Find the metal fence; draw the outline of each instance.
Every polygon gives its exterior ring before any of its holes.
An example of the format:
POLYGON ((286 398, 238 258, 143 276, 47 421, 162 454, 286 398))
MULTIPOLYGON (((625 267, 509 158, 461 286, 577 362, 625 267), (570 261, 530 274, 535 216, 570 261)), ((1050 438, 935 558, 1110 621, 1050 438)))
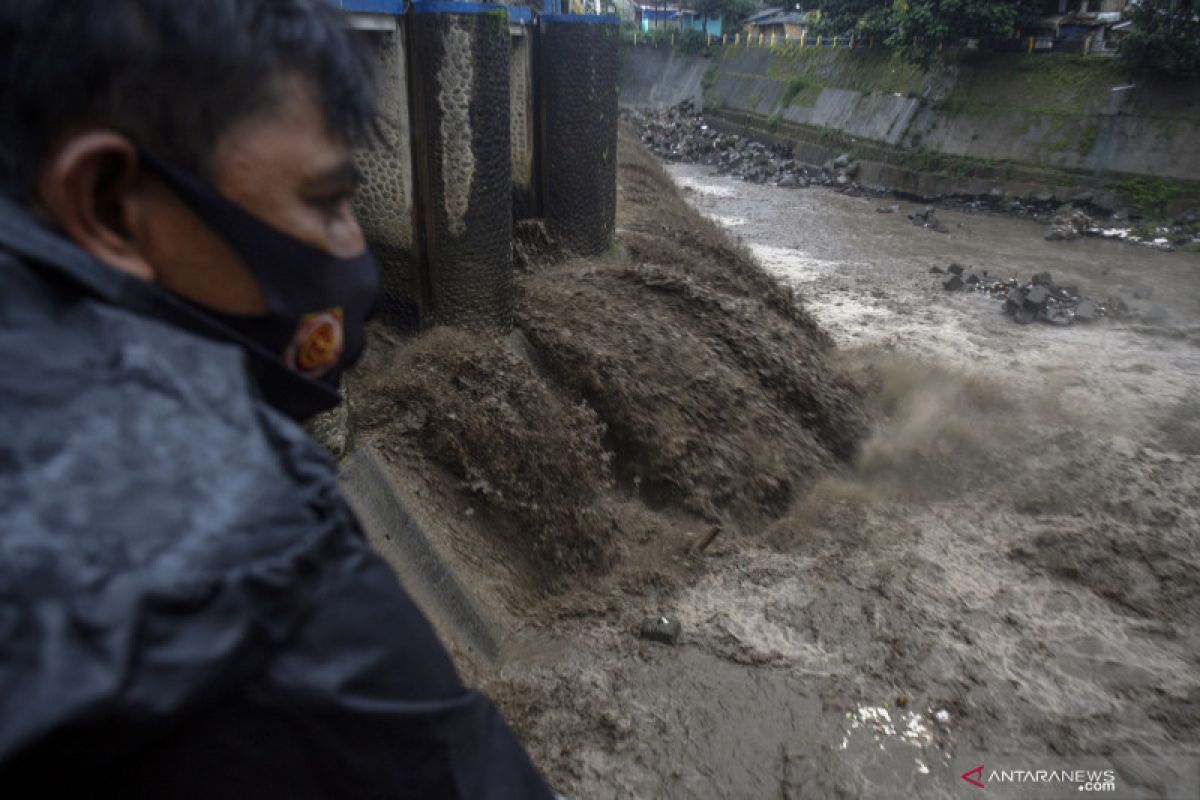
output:
MULTIPOLYGON (((955 50, 1043 54, 1071 54, 1101 56, 1114 56, 1120 53, 1120 40, 1108 39, 1098 40, 1073 38, 1022 37, 1009 39, 963 39, 955 50)), ((786 36, 774 34, 738 32, 719 36, 707 35, 705 44, 709 47, 774 47, 787 46, 803 48, 827 48, 850 49, 885 47, 884 39, 877 37, 804 35, 798 36, 786 36)), ((624 36, 624 43, 636 46, 678 46, 686 35, 687 31, 660 30, 648 32, 635 31, 624 36)))

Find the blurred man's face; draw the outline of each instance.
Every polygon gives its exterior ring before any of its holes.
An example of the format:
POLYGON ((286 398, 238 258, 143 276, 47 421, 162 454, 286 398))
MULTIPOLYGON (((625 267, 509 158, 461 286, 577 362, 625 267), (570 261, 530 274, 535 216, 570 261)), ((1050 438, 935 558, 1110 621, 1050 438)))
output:
MULTIPOLYGON (((163 182, 139 163, 135 144, 112 130, 81 130, 61 138, 42 168, 35 209, 92 255, 118 269, 162 286, 216 311, 253 316, 268 311, 261 286, 243 259, 163 182)), ((276 81, 277 103, 225 131, 215 145, 212 180, 217 191, 247 212, 280 231, 341 259, 355 256, 365 249, 363 234, 352 212, 351 201, 357 180, 350 147, 343 137, 330 130, 310 84, 298 76, 287 76, 276 81)))
MULTIPOLYGON (((279 102, 268 111, 238 123, 223 134, 216 146, 213 166, 215 189, 241 208, 284 233, 338 257, 349 258, 363 252, 366 242, 350 205, 359 177, 345 139, 331 131, 308 83, 293 76, 279 81, 279 102)), ((157 272, 156 279, 167 288, 218 311, 246 314, 263 313, 266 309, 261 289, 240 257, 161 183, 154 187, 162 218, 145 256, 157 272)))

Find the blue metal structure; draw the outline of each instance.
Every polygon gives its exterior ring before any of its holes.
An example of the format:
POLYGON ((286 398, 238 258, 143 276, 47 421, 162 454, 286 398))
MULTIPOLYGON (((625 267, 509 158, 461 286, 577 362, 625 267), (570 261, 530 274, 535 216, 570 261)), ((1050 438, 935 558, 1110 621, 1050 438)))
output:
POLYGON ((532 8, 525 6, 507 6, 510 24, 529 25, 533 24, 533 19, 532 8))
POLYGON ((405 12, 407 0, 336 0, 338 6, 346 11, 354 13, 364 13, 383 14, 399 16, 405 12))

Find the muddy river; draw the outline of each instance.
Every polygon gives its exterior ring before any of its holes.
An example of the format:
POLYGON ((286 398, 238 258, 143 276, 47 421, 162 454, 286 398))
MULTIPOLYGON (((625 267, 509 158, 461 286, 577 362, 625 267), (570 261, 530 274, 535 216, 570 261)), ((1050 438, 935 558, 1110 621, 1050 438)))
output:
MULTIPOLYGON (((905 216, 917 206, 902 202, 900 214, 876 213, 891 201, 743 183, 680 164, 669 170, 694 206, 739 238, 767 269, 797 289, 836 342, 845 367, 874 389, 880 422, 852 472, 823 480, 788 515, 755 538, 717 540, 708 575, 685 592, 664 594, 655 610, 679 616, 685 635, 675 649, 638 641, 622 625, 602 623, 558 648, 512 660, 504 672, 553 687, 549 726, 559 719, 564 767, 553 776, 569 797, 961 797, 978 790, 960 776, 981 763, 1033 770, 1117 766, 1114 797, 1196 797, 1200 787, 1200 324, 1200 257, 1104 241, 1047 242, 1031 220, 939 210, 946 234, 914 227, 905 216), (1045 271, 1095 298, 1123 297, 1133 315, 1066 327, 1014 324, 996 300, 981 294, 945 292, 930 268, 953 262, 1004 277, 1045 271)), ((1064 785, 999 784, 993 779, 988 796, 1063 797, 1064 785)))

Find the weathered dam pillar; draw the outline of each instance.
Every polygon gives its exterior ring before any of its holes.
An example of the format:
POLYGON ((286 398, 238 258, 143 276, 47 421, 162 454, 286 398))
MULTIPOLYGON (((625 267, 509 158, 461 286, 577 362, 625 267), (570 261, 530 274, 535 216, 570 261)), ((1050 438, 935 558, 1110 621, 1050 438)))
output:
POLYGON ((420 221, 433 322, 462 325, 477 329, 506 331, 511 327, 513 308, 512 243, 512 165, 509 81, 510 36, 507 13, 502 5, 460 2, 414 2, 409 20, 412 55, 413 119, 420 221))
POLYGON ((576 252, 587 256, 606 250, 615 232, 617 127, 619 64, 619 19, 615 16, 571 15, 542 15, 539 19, 540 35, 538 59, 541 127, 541 170, 543 211, 550 234, 576 252))
POLYGON ((360 23, 356 34, 375 62, 379 87, 378 142, 356 154, 364 179, 355 202, 355 211, 381 268, 384 291, 382 313, 389 322, 405 329, 420 327, 427 288, 423 284, 417 246, 405 33, 405 21, 399 16, 385 17, 379 16, 360 23))
POLYGON ((510 111, 514 218, 519 220, 540 216, 540 204, 538 196, 536 146, 535 142, 534 33, 532 14, 530 7, 509 7, 510 36, 510 111))

